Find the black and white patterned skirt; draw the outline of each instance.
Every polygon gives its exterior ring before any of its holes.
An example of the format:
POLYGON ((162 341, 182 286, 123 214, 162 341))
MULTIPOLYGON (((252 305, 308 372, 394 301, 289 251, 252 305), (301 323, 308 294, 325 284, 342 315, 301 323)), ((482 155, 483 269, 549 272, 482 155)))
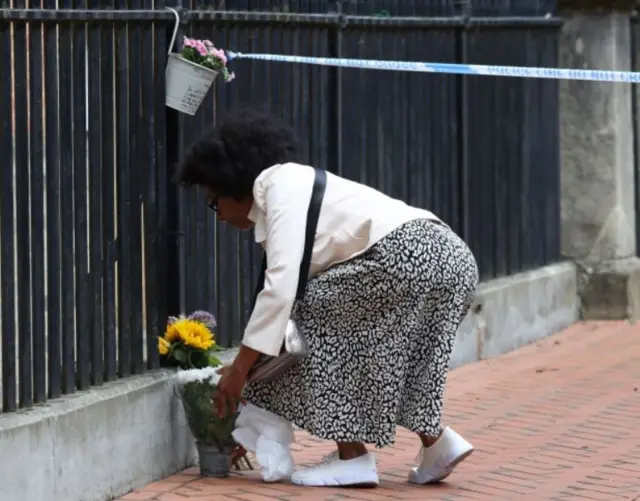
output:
POLYGON ((444 388, 457 329, 470 307, 478 282, 478 271, 474 257, 464 242, 448 227, 426 220, 417 220, 402 225, 360 256, 331 268, 309 281, 304 299, 295 309, 295 316, 310 345, 310 355, 275 381, 250 383, 245 390, 245 397, 251 403, 281 416, 317 437, 338 442, 365 442, 382 447, 393 443, 397 425, 431 436, 439 434, 444 388))

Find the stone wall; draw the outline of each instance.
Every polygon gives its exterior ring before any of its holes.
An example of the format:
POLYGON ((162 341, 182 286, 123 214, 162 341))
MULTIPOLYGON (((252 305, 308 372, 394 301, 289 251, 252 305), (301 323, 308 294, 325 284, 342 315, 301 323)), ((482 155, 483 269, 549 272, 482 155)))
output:
MULTIPOLYGON (((640 261, 637 257, 635 183, 636 162, 634 148, 635 137, 632 109, 632 84, 564 80, 560 84, 562 173, 562 255, 577 263, 579 268, 579 287, 582 303, 582 317, 586 319, 615 319, 636 318, 640 313, 640 261)), ((563 2, 581 6, 561 11, 565 21, 561 36, 560 66, 570 68, 586 68, 631 71, 632 44, 629 2, 619 2, 626 7, 615 10, 595 10, 584 6, 595 6, 598 2, 581 2, 563 2)))

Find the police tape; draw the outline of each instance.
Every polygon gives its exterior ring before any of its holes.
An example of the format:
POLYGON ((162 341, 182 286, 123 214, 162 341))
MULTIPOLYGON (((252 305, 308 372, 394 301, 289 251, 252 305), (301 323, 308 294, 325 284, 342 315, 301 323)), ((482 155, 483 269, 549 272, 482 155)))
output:
POLYGON ((397 61, 315 57, 282 55, 276 54, 245 53, 227 51, 228 60, 245 59, 318 65, 336 67, 430 73, 474 75, 563 80, 575 80, 605 82, 640 83, 640 72, 576 69, 485 65, 397 61))

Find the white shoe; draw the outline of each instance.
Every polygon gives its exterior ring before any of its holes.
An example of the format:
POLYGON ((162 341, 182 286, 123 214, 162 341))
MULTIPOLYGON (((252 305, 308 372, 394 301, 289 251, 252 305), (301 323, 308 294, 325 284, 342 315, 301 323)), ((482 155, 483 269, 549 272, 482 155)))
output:
POLYGON ((418 466, 412 469, 409 474, 409 482, 416 484, 423 484, 436 483, 441 481, 450 475, 456 466, 473 452, 473 446, 462 437, 450 428, 446 427, 443 431, 441 435, 433 445, 427 448, 423 446, 418 461, 418 466))
POLYGON ((306 468, 301 469, 293 473, 291 479, 292 483, 299 485, 312 486, 350 486, 373 487, 380 485, 378 476, 375 457, 370 453, 354 459, 346 460, 340 460, 337 451, 327 457, 319 464, 306 468))

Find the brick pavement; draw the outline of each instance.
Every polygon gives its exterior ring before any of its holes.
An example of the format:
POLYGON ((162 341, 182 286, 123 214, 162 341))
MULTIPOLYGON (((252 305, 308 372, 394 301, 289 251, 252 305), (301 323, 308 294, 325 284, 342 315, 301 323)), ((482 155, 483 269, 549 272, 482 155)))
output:
MULTIPOLYGON (((575 325, 562 333, 496 359, 467 365, 450 373, 445 406, 446 421, 473 443, 477 450, 442 485, 418 487, 406 484, 406 473, 419 449, 416 438, 404 430, 399 431, 395 447, 378 451, 381 487, 373 489, 302 488, 285 484, 261 484, 255 472, 240 474, 221 480, 199 478, 194 468, 126 495, 121 500, 196 501, 280 501, 349 499, 369 501, 416 500, 532 500, 571 501, 640 500, 640 327, 621 322, 589 322, 575 325)), ((295 451, 296 460, 302 463, 314 460, 333 450, 331 445, 299 433, 295 451)))

